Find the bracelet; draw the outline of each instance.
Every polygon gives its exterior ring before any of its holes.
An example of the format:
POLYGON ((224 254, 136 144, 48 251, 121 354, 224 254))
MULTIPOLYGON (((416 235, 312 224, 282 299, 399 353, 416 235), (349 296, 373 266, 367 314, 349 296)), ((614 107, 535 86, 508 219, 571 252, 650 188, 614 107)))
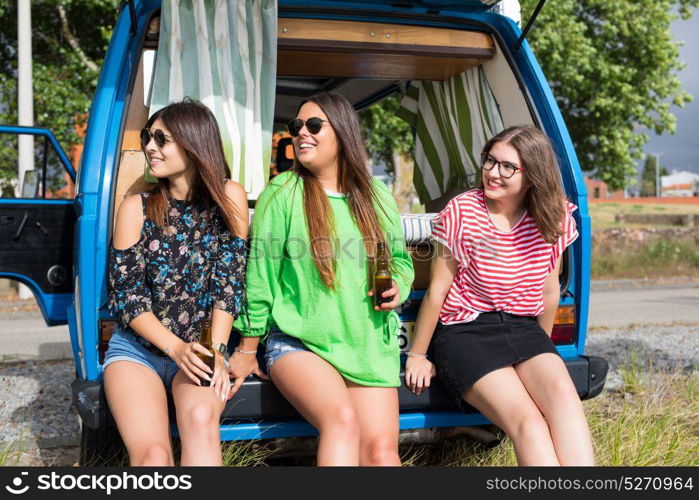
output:
POLYGON ((240 353, 243 354, 257 354, 257 350, 244 350, 236 347, 235 350, 235 351, 240 353))
POLYGON ((421 357, 427 359, 427 354, 409 352, 404 353, 409 357, 421 357))

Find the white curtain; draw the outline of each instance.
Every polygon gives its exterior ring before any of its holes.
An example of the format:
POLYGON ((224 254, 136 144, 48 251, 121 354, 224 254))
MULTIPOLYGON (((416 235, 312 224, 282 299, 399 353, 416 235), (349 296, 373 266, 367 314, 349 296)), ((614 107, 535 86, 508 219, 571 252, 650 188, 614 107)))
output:
POLYGON ((161 29, 150 110, 151 114, 171 103, 190 97, 202 101, 216 115, 221 131, 225 154, 231 168, 232 178, 244 186, 250 198, 255 199, 264 187, 269 175, 276 77, 277 23, 277 0, 163 0, 161 11, 161 29))

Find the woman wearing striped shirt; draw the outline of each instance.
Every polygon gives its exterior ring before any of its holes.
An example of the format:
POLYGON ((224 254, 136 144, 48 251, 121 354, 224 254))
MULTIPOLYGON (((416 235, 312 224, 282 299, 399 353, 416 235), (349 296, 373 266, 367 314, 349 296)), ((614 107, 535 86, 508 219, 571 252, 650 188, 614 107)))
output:
POLYGON ((572 213, 577 207, 565 200, 553 150, 547 137, 532 125, 505 129, 486 144, 481 158, 482 174, 480 187, 455 197, 438 216, 432 235, 436 245, 436 254, 432 264, 431 280, 417 319, 414 342, 406 364, 406 384, 417 395, 429 386, 431 377, 437 374, 463 408, 474 407, 506 432, 511 437, 519 465, 593 465, 592 441, 581 403, 571 379, 550 338, 560 295, 559 272, 562 253, 578 236, 572 213), (431 340, 434 365, 425 357, 431 340))

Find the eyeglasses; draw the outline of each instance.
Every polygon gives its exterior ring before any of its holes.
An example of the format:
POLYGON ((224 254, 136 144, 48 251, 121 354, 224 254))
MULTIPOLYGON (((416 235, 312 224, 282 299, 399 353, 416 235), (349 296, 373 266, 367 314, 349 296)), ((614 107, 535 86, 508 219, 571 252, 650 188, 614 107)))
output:
POLYGON ((326 120, 316 117, 312 117, 304 121, 305 120, 297 119, 290 120, 287 124, 287 129, 292 137, 297 137, 300 133, 305 124, 307 129, 310 134, 314 135, 319 133, 322 127, 324 122, 330 123, 326 120))
POLYGON ((481 153, 481 168, 490 171, 497 165, 499 174, 502 177, 508 179, 512 177, 518 170, 523 170, 523 167, 518 166, 509 162, 501 161, 496 160, 494 157, 487 153, 481 153))
POLYGON ((140 132, 140 140, 143 148, 145 148, 152 138, 155 142, 155 143, 158 148, 162 148, 165 144, 173 140, 168 136, 160 129, 156 129, 153 131, 144 127, 140 132))

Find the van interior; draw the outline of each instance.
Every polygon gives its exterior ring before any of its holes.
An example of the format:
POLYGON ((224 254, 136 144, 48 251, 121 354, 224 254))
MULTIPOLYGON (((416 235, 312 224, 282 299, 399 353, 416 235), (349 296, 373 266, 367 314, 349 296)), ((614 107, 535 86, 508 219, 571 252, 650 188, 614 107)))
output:
MULTIPOLYGON (((381 23, 288 18, 278 18, 278 48, 274 132, 284 130, 286 122, 294 117, 299 101, 317 92, 326 91, 343 94, 360 112, 389 96, 403 94, 411 81, 448 79, 480 64, 495 96, 505 126, 534 122, 529 108, 511 68, 494 38, 486 32, 381 23)), ((144 177, 145 159, 140 149, 139 132, 147 120, 150 87, 153 78, 160 23, 157 16, 152 19, 145 37, 142 54, 132 87, 131 97, 125 122, 114 202, 113 215, 126 196, 149 188, 144 177)), ((290 168, 293 151, 284 139, 272 162, 279 163, 280 171, 290 168)))

